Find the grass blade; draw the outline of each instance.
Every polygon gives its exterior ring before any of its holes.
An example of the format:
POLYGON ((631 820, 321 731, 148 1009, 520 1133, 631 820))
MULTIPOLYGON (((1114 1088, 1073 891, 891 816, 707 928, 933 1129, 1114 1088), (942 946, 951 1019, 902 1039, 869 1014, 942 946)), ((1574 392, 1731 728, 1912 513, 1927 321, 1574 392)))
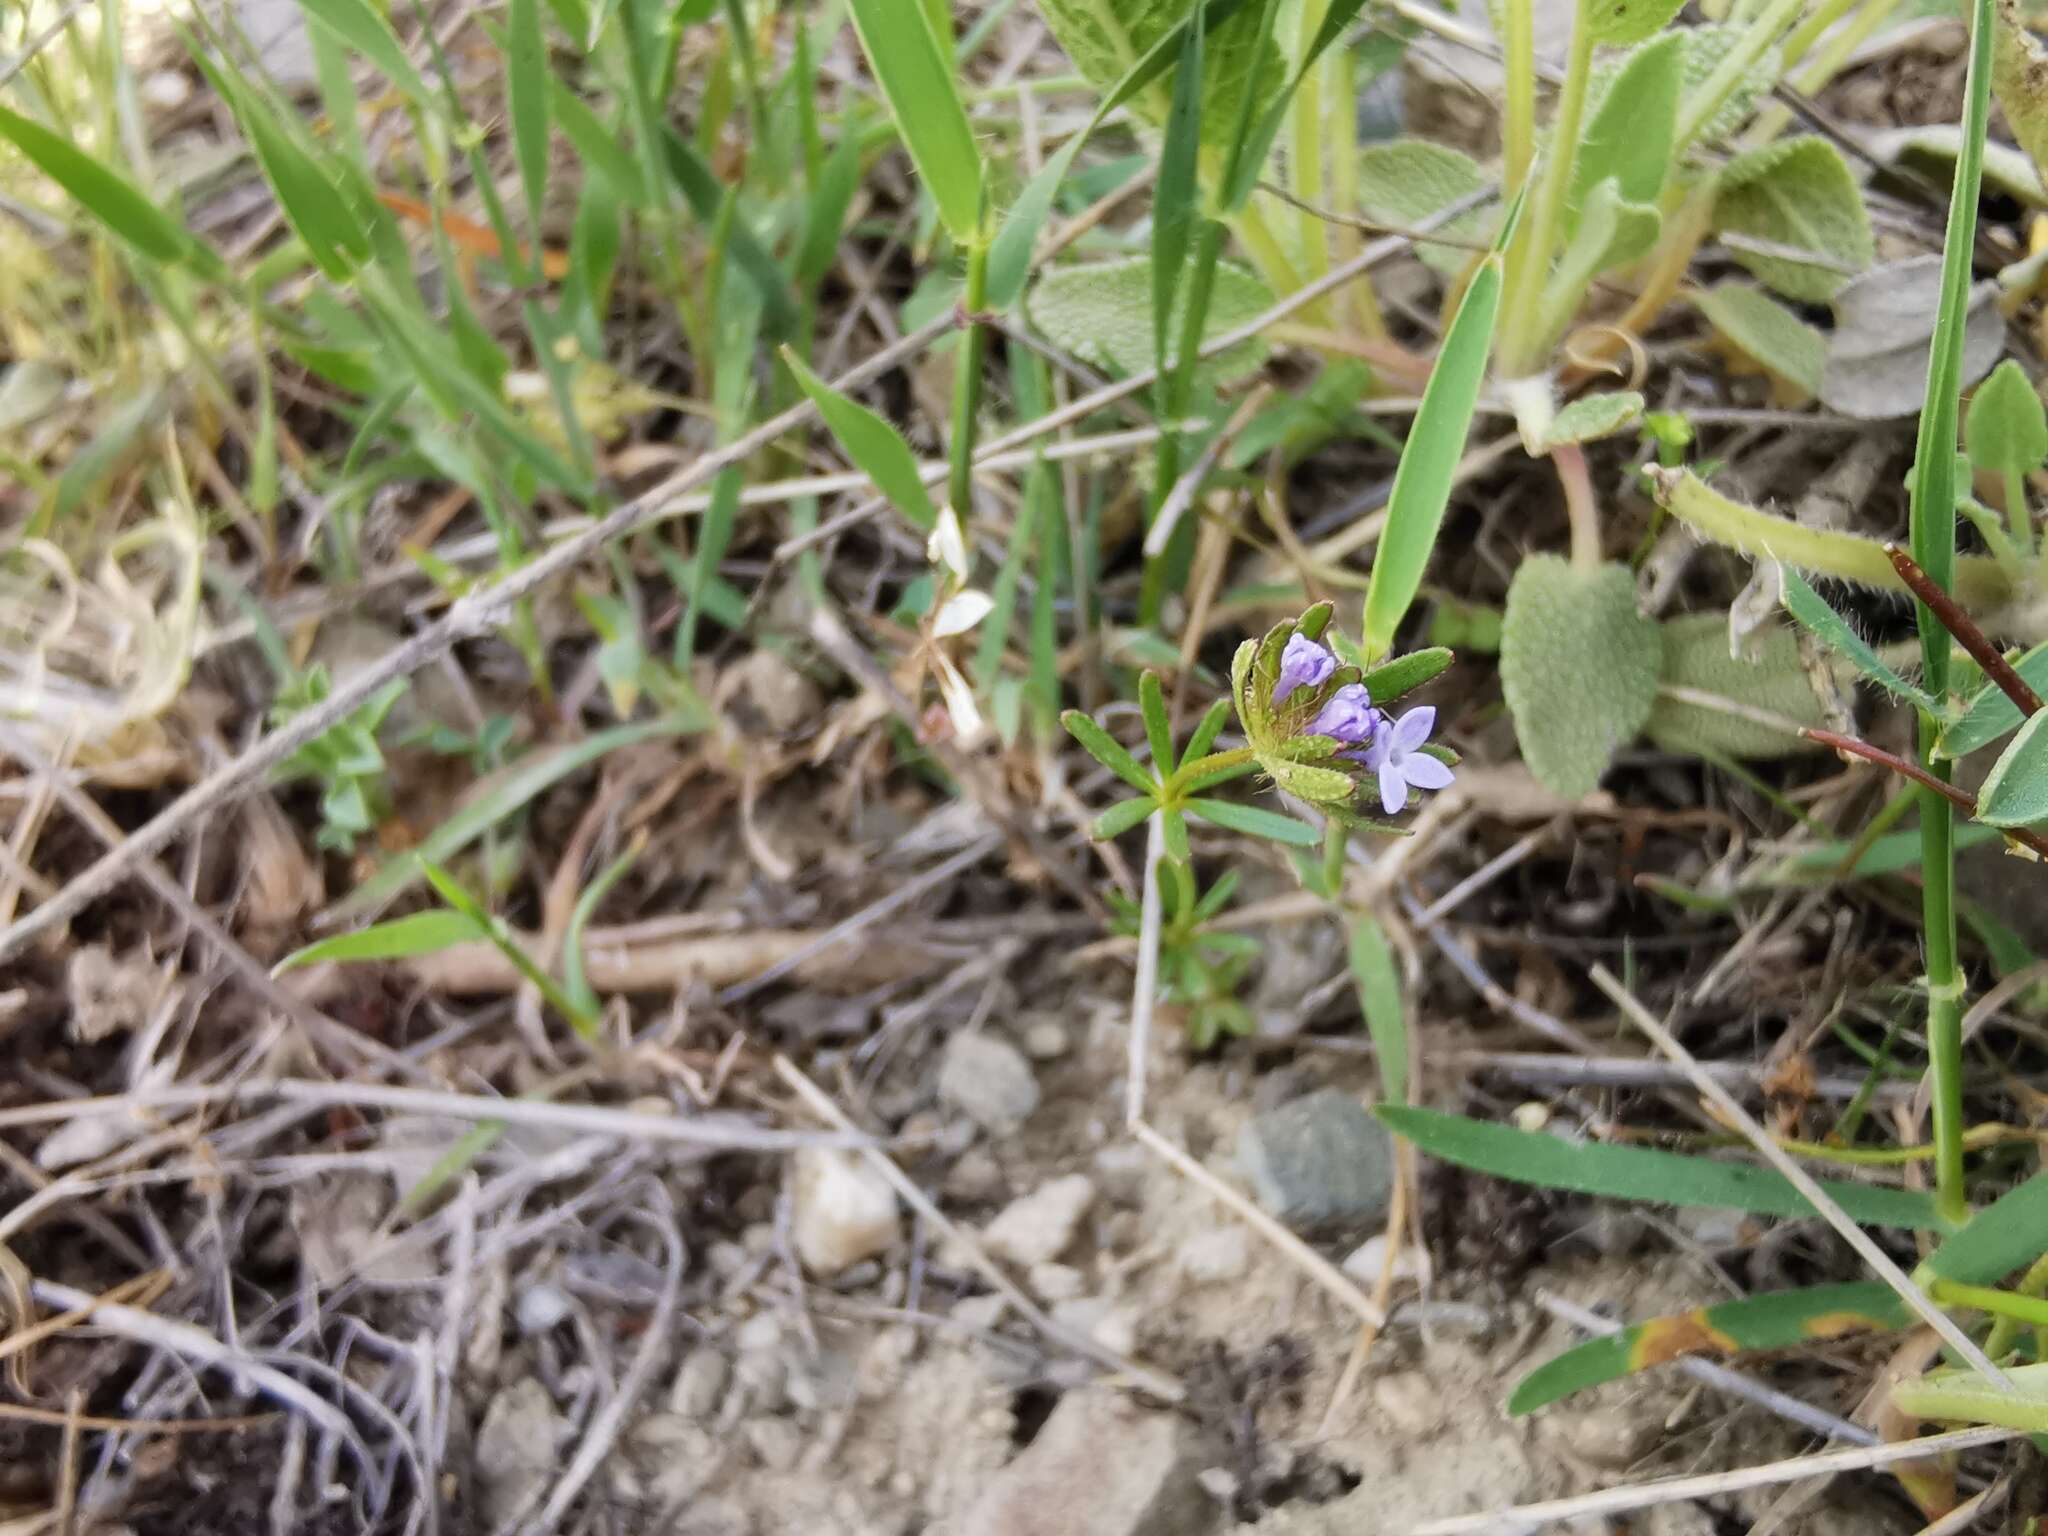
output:
POLYGON ((420 860, 442 863, 558 782, 616 750, 662 736, 680 734, 699 727, 695 720, 669 718, 618 726, 557 749, 532 755, 507 770, 485 793, 456 811, 425 837, 414 851, 392 858, 341 901, 328 908, 319 921, 325 926, 351 919, 385 904, 421 879, 420 860))
POLYGON ((1374 560, 1364 609, 1362 646, 1370 658, 1390 652, 1398 627, 1414 600, 1438 535, 1484 379, 1501 296, 1502 260, 1497 252, 1487 257, 1470 283, 1443 342, 1394 476, 1386 524, 1374 560))
POLYGON ((514 148, 532 227, 538 241, 547 181, 549 138, 549 71, 538 0, 510 0, 508 20, 507 96, 514 148))
POLYGON ((1781 1349, 1861 1332, 1897 1330, 1913 1323, 1913 1315, 1884 1283, 1857 1282, 1766 1293, 1719 1305, 1649 1320, 1567 1350, 1522 1377, 1506 1404, 1511 1415, 1523 1415, 1571 1394, 1679 1358, 1703 1354, 1731 1355, 1747 1350, 1781 1349))
POLYGON ((435 101, 425 82, 411 62, 386 20, 363 0, 300 0, 301 7, 310 19, 367 60, 421 107, 431 109, 435 101))
POLYGON ((1175 299, 1187 262, 1196 213, 1198 160, 1200 151, 1204 28, 1199 7, 1188 30, 1177 69, 1155 183, 1150 268, 1155 367, 1163 379, 1170 369, 1171 325, 1175 299))
POLYGON ((1935 1277, 1965 1284, 1991 1284, 2038 1259, 2048 1247, 2048 1173, 2038 1173, 1974 1215, 1966 1225, 1940 1245, 1923 1266, 1935 1277))
MULTIPOLYGON (((1644 1148, 1594 1143, 1569 1143, 1557 1137, 1415 1107, 1377 1110, 1388 1126, 1430 1156, 1513 1181, 1590 1195, 1665 1205, 1723 1208, 1791 1218, 1810 1217, 1815 1213, 1791 1183, 1773 1170, 1644 1148)), ((1932 1197, 1924 1192, 1821 1180, 1824 1190, 1856 1221, 1870 1225, 1939 1230, 1932 1197)))
POLYGON ((1797 571, 1787 568, 1784 572, 1784 605, 1795 621, 1828 648, 1848 660, 1861 676, 1905 701, 1931 712, 1937 707, 1931 697, 1902 678, 1890 668, 1835 609, 1817 594, 1797 571))
POLYGON ((943 49, 920 0, 851 0, 850 10, 866 56, 920 176, 931 193, 948 232, 963 247, 980 240, 984 169, 949 53, 943 49))
POLYGON ((1349 965, 1358 989, 1362 1011, 1378 1060, 1382 1102, 1397 1106, 1407 1104, 1410 1075, 1410 1044, 1400 980, 1390 946, 1381 927, 1370 914, 1361 914, 1353 926, 1349 947, 1349 965))
POLYGON ((317 963, 376 961, 408 958, 433 953, 487 936, 467 914, 447 909, 433 909, 405 915, 301 947, 276 964, 273 974, 317 963))
POLYGON ((5 137, 90 214, 141 255, 159 263, 188 266, 209 277, 225 276, 225 268, 216 254, 126 179, 41 124, 0 106, 0 137, 5 137))
POLYGON ((582 1009, 548 973, 517 943, 509 928, 487 911, 468 889, 437 865, 420 858, 419 871, 450 906, 480 928, 483 938, 499 951, 540 993, 545 1002, 587 1038, 594 1038, 599 1024, 595 1012, 582 1009))

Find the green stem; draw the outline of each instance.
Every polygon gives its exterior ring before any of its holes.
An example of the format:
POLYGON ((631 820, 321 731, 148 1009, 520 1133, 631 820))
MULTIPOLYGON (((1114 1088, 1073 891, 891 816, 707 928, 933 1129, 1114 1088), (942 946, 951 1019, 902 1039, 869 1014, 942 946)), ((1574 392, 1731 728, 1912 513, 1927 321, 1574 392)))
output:
POLYGON ((981 393, 987 329, 978 317, 985 303, 989 241, 978 237, 968 251, 963 305, 968 317, 957 360, 950 453, 949 501, 965 529, 972 517, 972 479, 974 448, 981 393))
POLYGON ((2031 555, 2033 544, 2031 518, 2025 493, 2024 477, 2016 468, 2008 468, 2003 475, 2007 518, 2012 540, 2016 550, 2023 560, 2031 555))
MULTIPOLYGON (((1986 1352, 1996 1361, 2011 1351, 2020 1331, 2020 1324, 2009 1316, 1999 1315, 1986 1342, 1986 1352)), ((2018 1293, 2024 1297, 2037 1298, 2048 1292, 2048 1254, 2036 1260, 2018 1285, 2018 1293)))
POLYGON ((1510 204, 1526 182, 1534 153, 1535 86, 1537 75, 1534 54, 1533 0, 1505 0, 1502 10, 1502 43, 1505 71, 1505 97, 1503 123, 1503 201, 1510 204))
MULTIPOLYGON (((1944 1220, 1956 1223, 1967 1219, 1968 1209, 1964 1193, 1961 1017, 1964 985, 1959 967, 1952 804, 1933 789, 1919 790, 1922 842, 1923 915, 1928 975, 1928 1037, 1932 1082, 1933 1138, 1936 1145, 1937 1207, 1944 1220)), ((1939 734, 1937 723, 1924 717, 1919 723, 1922 766, 1946 782, 1951 765, 1932 756, 1939 734)))
POLYGON ((1542 293, 1561 228, 1586 104, 1594 50, 1594 35, 1582 0, 1575 20, 1566 70, 1547 155, 1529 218, 1519 231, 1507 263, 1500 348, 1501 374, 1509 379, 1521 376, 1540 366, 1542 293))
MULTIPOLYGON (((1854 20, 1827 40, 1819 55, 1791 82, 1801 94, 1815 96, 1830 83, 1851 55, 1896 11, 1903 0, 1869 0, 1854 20)), ((1773 102, 1758 115, 1742 139, 1745 147, 1753 148, 1772 142, 1793 119, 1792 109, 1781 102, 1773 102)), ((1804 25, 1786 40, 1787 71, 1812 47, 1812 40, 1801 41, 1808 28, 1804 25)))
POLYGON ((1682 102, 1674 140, 1674 153, 1684 152, 1745 79, 1750 77, 1759 59, 1770 44, 1796 22, 1805 0, 1774 0, 1746 29, 1735 46, 1701 85, 1682 102))
POLYGON ((1931 1297, 1945 1307, 1970 1308, 2001 1318, 2037 1326, 2048 1325, 2048 1300, 1996 1289, 1936 1279, 1930 1287, 1931 1297))
POLYGON ((1974 1375, 1959 1372, 1932 1379, 1899 1382, 1891 1392, 1892 1407, 1920 1420, 1985 1424, 2032 1433, 2048 1432, 2048 1367, 2036 1365, 2011 1369, 2006 1372, 2016 1391, 2002 1391, 1974 1375))

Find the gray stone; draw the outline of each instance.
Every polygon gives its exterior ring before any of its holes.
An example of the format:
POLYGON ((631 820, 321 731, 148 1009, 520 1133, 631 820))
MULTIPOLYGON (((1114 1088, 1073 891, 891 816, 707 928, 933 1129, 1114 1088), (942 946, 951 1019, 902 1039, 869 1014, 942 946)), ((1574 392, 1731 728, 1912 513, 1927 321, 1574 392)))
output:
POLYGON ((1177 1256, 1180 1270, 1189 1281, 1196 1284, 1213 1284, 1230 1282, 1243 1278, 1250 1266, 1250 1246, 1247 1232, 1240 1226, 1230 1225, 1195 1234, 1182 1243, 1177 1256))
POLYGON ((941 1100, 992 1133, 1005 1133, 1019 1127, 1039 1105, 1039 1089, 1030 1064, 1018 1050, 1006 1042, 978 1031, 954 1034, 947 1042, 937 1087, 941 1100))
POLYGON ((1390 1134, 1349 1094, 1328 1088, 1259 1115, 1245 1125, 1238 1142, 1237 1160, 1261 1206, 1274 1216, 1300 1231, 1366 1226, 1383 1220, 1391 1197, 1395 1159, 1390 1134))
POLYGON ((703 1341, 692 1348, 679 1367, 669 1393, 670 1413, 692 1420, 708 1420, 723 1402, 731 1377, 731 1365, 723 1351, 714 1343, 703 1341))
POLYGON ((1221 1510, 1199 1482, 1202 1471, 1213 1463, 1193 1426, 1173 1414, 1143 1410, 1104 1388, 1085 1388, 1065 1395, 1031 1444, 999 1472, 953 1530, 975 1536, 1205 1536, 1220 1529, 1221 1510))
POLYGON ((496 1529, 522 1513, 546 1485, 555 1471, 557 1442, 564 1426, 545 1387, 535 1378, 528 1377, 499 1392, 489 1404, 476 1436, 474 1459, 482 1524, 488 1529, 496 1529))

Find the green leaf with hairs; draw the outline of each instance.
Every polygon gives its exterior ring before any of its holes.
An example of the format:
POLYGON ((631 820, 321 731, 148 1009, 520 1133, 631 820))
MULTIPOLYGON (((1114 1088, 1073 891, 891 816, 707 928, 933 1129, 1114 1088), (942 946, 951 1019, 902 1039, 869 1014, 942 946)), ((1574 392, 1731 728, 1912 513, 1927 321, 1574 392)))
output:
MULTIPOLYGON (((1557 1136, 1425 1109, 1384 1107, 1376 1111, 1390 1129, 1414 1143, 1426 1155, 1512 1181, 1588 1195, 1661 1205, 1719 1208, 1797 1219, 1816 1215, 1800 1191, 1773 1169, 1640 1147, 1566 1140, 1557 1136)), ((1887 1227, 1941 1230, 1931 1193, 1862 1183, 1820 1181, 1825 1192, 1857 1223, 1887 1227)))
POLYGON ((1730 656, 1727 615, 1709 611, 1664 622, 1660 691, 1644 730, 1664 750, 1699 756, 1774 759, 1813 749, 1815 744, 1797 736, 1796 729, 1825 727, 1828 720, 1801 655, 1794 630, 1773 625, 1750 637, 1745 656, 1730 656))
POLYGON ((1542 1408, 1571 1394, 1675 1359, 1704 1355, 1732 1356, 1744 1351, 1784 1349, 1863 1333, 1893 1331, 1910 1325, 1915 1317, 1889 1286, 1876 1282, 1855 1282, 1768 1293, 1641 1322, 1567 1350, 1522 1377, 1507 1402, 1508 1412, 1518 1416, 1542 1408))
POLYGON ((1159 786, 1155 777, 1105 729, 1083 711, 1070 709, 1061 714, 1061 723, 1096 760, 1130 785, 1150 796, 1156 796, 1159 786))
MULTIPOLYGON (((1959 759, 1992 743, 2023 723, 2020 710, 1996 683, 1985 682, 1969 702, 1961 718, 1943 730, 1934 755, 1944 759, 1959 759)), ((2048 694, 2048 642, 2044 642, 2016 658, 2012 664, 2023 680, 2038 693, 2048 694)))
POLYGON ((1641 416, 1645 405, 1643 396, 1635 391, 1589 393, 1571 401, 1554 415, 1544 432, 1543 445, 1546 449, 1594 441, 1611 436, 1623 430, 1641 416))
POLYGON ((1615 179, 1623 199, 1638 204, 1654 204, 1669 174, 1679 98, 1684 78, 1686 35, 1675 31, 1632 51, 1617 67, 1596 74, 1579 151, 1574 158, 1567 207, 1568 229, 1574 227, 1589 195, 1602 181, 1615 179))
POLYGON ((783 359, 851 461, 874 482, 879 492, 919 529, 929 531, 937 524, 937 513, 915 457, 902 435, 886 420, 816 376, 794 353, 785 347, 783 359))
MULTIPOLYGON (((1764 50, 1753 66, 1744 73, 1717 110, 1701 126, 1697 138, 1709 142, 1730 138, 1747 123, 1759 99, 1770 90, 1780 75, 1782 51, 1774 44, 1764 50)), ((1730 53, 1742 44, 1750 27, 1744 22, 1685 27, 1675 34, 1685 39, 1683 96, 1689 96, 1706 83, 1730 53)))
POLYGON ((1692 294, 1693 302, 1721 338, 1774 377, 1792 386, 1806 399, 1818 394, 1827 358, 1827 340, 1823 334, 1757 286, 1731 281, 1692 294))
MULTIPOLYGON (((1490 186, 1492 181, 1476 161, 1459 150, 1422 139, 1403 138, 1362 148, 1355 158, 1358 210, 1364 218, 1397 229, 1414 229, 1445 208, 1490 186)), ((1439 273, 1450 277, 1464 272, 1475 260, 1473 248, 1489 240, 1500 216, 1499 208, 1482 204, 1459 215, 1415 244, 1416 256, 1439 273)))
POLYGON ((1157 801, 1149 797, 1134 797, 1116 803, 1096 819, 1090 828, 1089 836, 1098 842, 1111 840, 1139 825, 1159 807, 1157 801))
POLYGON ((1819 303, 1831 299, 1853 275, 1871 266, 1876 248, 1861 193, 1852 172, 1833 145, 1818 136, 1800 136, 1743 152, 1723 167, 1716 195, 1712 226, 1739 262, 1774 290, 1796 301, 1819 303))
POLYGON ((1383 708, 1426 684, 1449 668, 1455 659, 1453 651, 1443 646, 1430 646, 1403 654, 1364 672, 1361 679, 1373 704, 1383 708))
POLYGON ((2048 821, 2048 709, 2030 718, 2001 754, 1978 794, 1976 817, 1985 824, 2000 828, 2025 827, 2048 821))
POLYGON ((1540 781, 1561 796, 1575 800, 1595 790, 1614 754, 1643 728, 1656 702, 1663 641, 1658 626, 1638 610, 1633 576, 1625 566, 1607 564, 1584 570, 1555 555, 1526 556, 1510 584, 1503 621, 1500 673, 1525 762, 1540 781))
POLYGON ((1799 572, 1788 567, 1783 572, 1785 608, 1797 623, 1831 651, 1845 659, 1865 679, 1932 715, 1939 713, 1936 702, 1889 667, 1836 610, 1815 592, 1799 572))
POLYGON ((980 240, 985 169, 967 114, 949 47, 943 47, 920 0, 850 0, 850 10, 864 51, 906 147, 953 240, 965 246, 980 240))
POLYGON ((1289 815, 1237 803, 1195 796, 1183 803, 1187 813, 1225 829, 1298 847, 1312 847, 1320 844, 1323 836, 1319 830, 1289 815))
POLYGON ((2036 169, 2048 182, 2048 53, 2030 29, 2027 16, 2016 0, 1996 0, 1992 87, 2018 142, 2033 161, 2036 169))
POLYGON ((1577 317, 1593 280, 1602 272, 1637 261, 1655 246, 1661 227, 1661 215, 1655 206, 1625 200, 1616 179, 1611 177, 1592 188, 1580 213, 1577 225, 1542 293, 1544 334, 1561 337, 1577 317))
MULTIPOLYGON (((1144 256, 1061 268, 1046 273, 1032 290, 1026 305, 1032 324, 1052 342, 1094 366, 1121 377, 1141 372, 1152 366, 1154 355, 1151 262, 1144 256)), ((1269 290, 1254 274, 1229 263, 1218 263, 1204 327, 1204 341, 1234 329, 1263 312, 1273 301, 1269 290)), ((1196 376, 1210 387, 1222 386, 1260 367, 1267 351, 1264 341, 1253 338, 1202 362, 1196 376)), ((1170 332, 1177 337, 1189 298, 1186 283, 1177 285, 1170 332)))
POLYGON ((2005 476, 2024 476, 2037 471, 2048 458, 2048 412, 2028 375, 2015 359, 2003 360, 1973 393, 1966 413, 1964 435, 1970 461, 1977 472, 2005 476))

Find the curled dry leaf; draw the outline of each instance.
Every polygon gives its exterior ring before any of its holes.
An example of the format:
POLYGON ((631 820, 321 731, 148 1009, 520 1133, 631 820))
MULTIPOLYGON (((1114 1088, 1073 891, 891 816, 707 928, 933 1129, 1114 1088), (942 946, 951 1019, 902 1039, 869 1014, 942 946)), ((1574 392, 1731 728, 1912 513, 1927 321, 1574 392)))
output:
MULTIPOLYGON (((1880 266, 1848 282, 1834 298, 1836 321, 1819 387, 1822 403, 1845 415, 1874 421, 1917 413, 1925 395, 1927 359, 1940 297, 1942 257, 1930 255, 1880 266)), ((1995 304, 1996 284, 1985 282, 1973 289, 1964 339, 1961 384, 1965 389, 1987 375, 2004 350, 2004 322, 1995 304)))

